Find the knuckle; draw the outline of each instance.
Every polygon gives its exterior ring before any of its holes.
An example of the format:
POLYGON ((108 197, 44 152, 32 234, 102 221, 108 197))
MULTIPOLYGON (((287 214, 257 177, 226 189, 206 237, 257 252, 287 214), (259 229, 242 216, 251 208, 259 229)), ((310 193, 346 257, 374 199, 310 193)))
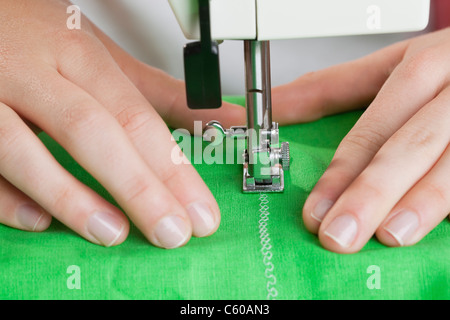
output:
POLYGON ((181 171, 181 167, 177 166, 170 166, 170 167, 160 173, 161 178, 162 182, 166 185, 176 184, 180 182, 179 181, 180 177, 184 174, 181 171))
POLYGON ((59 48, 61 53, 83 52, 89 48, 91 44, 93 37, 90 33, 83 29, 74 31, 74 30, 60 29, 55 31, 52 35, 56 42, 60 44, 59 48))
MULTIPOLYGON (((12 117, 6 117, 1 120, 8 120, 6 121, 0 121, 0 161, 5 161, 9 157, 10 157, 14 154, 13 150, 16 150, 19 143, 24 133, 18 121, 12 117)), ((4 117, 4 112, 0 112, 0 117, 4 117)))
POLYGON ((52 196, 53 201, 50 206, 59 215, 59 219, 68 220, 63 218, 65 216, 72 210, 68 210, 73 206, 74 196, 74 192, 75 192, 74 188, 73 188, 66 186, 58 189, 58 190, 53 197, 52 196))
POLYGON ((99 52, 106 50, 96 37, 88 31, 82 29, 82 30, 73 31, 65 30, 57 32, 55 34, 56 43, 60 44, 57 49, 57 55, 67 61, 78 66, 88 66, 92 69, 96 64, 92 64, 93 58, 97 56, 99 52))
POLYGON ((61 135, 65 137, 72 136, 83 136, 85 132, 97 128, 102 127, 100 122, 101 118, 99 111, 88 101, 83 101, 67 107, 59 111, 57 118, 57 124, 60 129, 61 135))
POLYGON ((122 189, 121 193, 123 196, 124 203, 131 204, 134 202, 141 202, 144 198, 146 202, 151 204, 151 209, 148 211, 158 214, 168 211, 171 206, 173 206, 173 199, 170 194, 159 188, 156 193, 151 181, 146 175, 138 175, 130 179, 122 184, 122 189))
POLYGON ((428 47, 418 52, 406 59, 401 70, 402 75, 406 78, 410 79, 414 79, 421 80, 423 76, 430 73, 430 70, 435 70, 431 67, 437 62, 435 61, 440 61, 439 54, 439 48, 433 47, 428 47))
POLYGON ((349 166, 348 161, 342 159, 336 158, 338 159, 333 159, 323 176, 326 180, 326 184, 329 185, 332 183, 334 184, 336 183, 340 185, 344 184, 347 185, 351 183, 354 179, 357 173, 353 170, 354 168, 349 166))
POLYGON ((391 137, 391 143, 397 146, 403 146, 408 154, 416 154, 419 156, 423 155, 423 154, 433 150, 433 147, 438 139, 436 134, 429 126, 425 126, 421 127, 413 126, 415 127, 408 127, 403 128, 398 132, 391 137))
POLYGON ((347 154, 358 154, 362 151, 370 154, 374 154, 382 147, 386 140, 386 137, 378 130, 368 125, 367 126, 358 128, 358 129, 351 132, 346 136, 338 149, 340 152, 344 152, 347 154))
POLYGON ((432 202, 440 208, 446 208, 448 205, 448 191, 447 193, 448 188, 445 186, 441 185, 437 183, 427 182, 429 183, 424 183, 423 188, 428 197, 426 198, 434 200, 432 202))
POLYGON ((130 179, 122 185, 124 190, 123 192, 125 199, 125 203, 130 203, 143 196, 148 192, 149 192, 150 186, 150 185, 147 178, 146 180, 143 176, 137 176, 135 177, 130 179))
POLYGON ((141 132, 142 128, 146 127, 150 122, 152 117, 150 113, 146 109, 142 107, 142 104, 135 104, 121 110, 120 112, 115 115, 116 119, 121 126, 130 136, 134 136, 140 132, 141 132))
POLYGON ((365 199, 369 199, 380 200, 385 198, 385 193, 386 188, 384 188, 377 182, 377 178, 376 180, 373 175, 367 174, 366 172, 362 172, 355 181, 355 189, 360 190, 364 190, 365 199))
POLYGON ((6 125, 0 125, 0 159, 2 159, 7 155, 14 145, 16 145, 21 135, 17 130, 17 126, 13 124, 8 124, 6 125))

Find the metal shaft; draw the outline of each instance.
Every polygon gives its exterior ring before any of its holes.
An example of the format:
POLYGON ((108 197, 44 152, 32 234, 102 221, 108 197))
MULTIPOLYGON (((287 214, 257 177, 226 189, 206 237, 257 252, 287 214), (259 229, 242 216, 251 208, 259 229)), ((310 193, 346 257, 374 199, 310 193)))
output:
POLYGON ((247 104, 248 109, 247 112, 248 128, 259 130, 260 129, 271 129, 272 125, 271 87, 270 60, 270 45, 269 41, 246 40, 244 43, 245 58, 246 74, 246 82, 247 104))
POLYGON ((270 167, 270 163, 262 163, 261 157, 266 156, 265 159, 268 159, 268 147, 267 143, 270 137, 265 137, 261 132, 269 132, 272 127, 271 87, 270 62, 270 45, 269 41, 245 40, 244 46, 246 73, 246 93, 247 115, 248 141, 247 148, 249 160, 249 174, 254 177, 257 181, 263 182, 271 177, 267 173, 263 173, 265 167, 270 167))

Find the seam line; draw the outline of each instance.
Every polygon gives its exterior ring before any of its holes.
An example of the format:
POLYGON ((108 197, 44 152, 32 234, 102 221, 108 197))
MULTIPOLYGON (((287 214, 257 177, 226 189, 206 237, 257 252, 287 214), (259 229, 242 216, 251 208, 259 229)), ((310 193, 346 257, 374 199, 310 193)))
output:
POLYGON ((278 295, 278 291, 275 287, 276 283, 277 283, 276 278, 274 271, 275 267, 272 261, 271 262, 273 255, 271 250, 272 248, 270 235, 268 231, 269 215, 270 215, 269 208, 269 200, 267 194, 261 193, 259 197, 260 202, 260 206, 259 213, 260 211, 259 229, 261 249, 260 250, 263 257, 263 262, 266 268, 264 273, 267 280, 266 286, 267 292, 267 300, 275 300, 278 295))

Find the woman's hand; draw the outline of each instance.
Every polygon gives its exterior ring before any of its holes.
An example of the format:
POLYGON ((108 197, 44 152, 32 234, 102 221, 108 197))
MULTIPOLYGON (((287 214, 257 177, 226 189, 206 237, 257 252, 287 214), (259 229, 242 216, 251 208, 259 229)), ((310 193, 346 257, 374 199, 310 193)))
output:
POLYGON ((340 144, 328 168, 312 191, 304 206, 303 217, 306 227, 312 232, 317 233, 324 248, 341 253, 351 253, 359 251, 375 233, 381 243, 391 246, 408 246, 417 243, 450 213, 450 66, 450 28, 401 42, 356 61, 306 75, 287 85, 275 88, 273 92, 275 119, 283 124, 314 120, 327 115, 354 109, 372 101, 364 114, 340 144))
MULTIPOLYGON (((172 248, 185 244, 192 235, 200 237, 212 234, 219 226, 220 214, 216 201, 192 165, 175 165, 171 160, 172 149, 177 147, 164 121, 176 127, 192 128, 193 120, 211 120, 211 112, 189 112, 185 102, 184 84, 160 71, 140 63, 118 47, 83 16, 80 30, 69 30, 66 25, 68 1, 54 0, 5 0, 0 2, 0 109, 0 223, 24 230, 41 231, 47 228, 53 216, 91 242, 106 246, 118 245, 127 237, 129 226, 128 218, 119 210, 77 180, 59 165, 32 131, 44 130, 59 143, 108 190, 128 216, 151 242, 159 247, 172 248)), ((245 118, 243 108, 226 104, 217 114, 225 124, 234 124, 245 118)))

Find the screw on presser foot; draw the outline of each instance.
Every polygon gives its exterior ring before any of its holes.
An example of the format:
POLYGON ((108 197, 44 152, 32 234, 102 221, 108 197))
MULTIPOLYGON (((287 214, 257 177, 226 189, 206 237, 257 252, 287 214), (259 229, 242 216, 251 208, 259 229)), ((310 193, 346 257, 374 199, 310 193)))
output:
POLYGON ((244 126, 233 126, 228 129, 224 129, 220 122, 215 120, 208 122, 205 126, 203 130, 203 139, 208 142, 220 144, 225 138, 230 138, 243 139, 247 137, 247 128, 244 126))
POLYGON ((289 142, 278 143, 278 125, 274 122, 273 129, 268 132, 261 130, 259 133, 261 137, 265 136, 263 147, 252 151, 252 157, 249 157, 249 153, 248 138, 251 133, 245 126, 235 126, 228 129, 224 129, 220 122, 214 120, 207 123, 203 131, 203 139, 216 145, 221 144, 225 138, 246 139, 247 144, 247 148, 244 152, 243 185, 243 191, 247 193, 260 192, 282 192, 284 189, 284 172, 290 169, 290 163, 289 142), (253 158, 255 162, 249 161, 253 158))
POLYGON ((289 170, 290 166, 290 159, 289 142, 283 142, 281 143, 280 154, 279 159, 282 166, 282 169, 285 171, 289 170))

